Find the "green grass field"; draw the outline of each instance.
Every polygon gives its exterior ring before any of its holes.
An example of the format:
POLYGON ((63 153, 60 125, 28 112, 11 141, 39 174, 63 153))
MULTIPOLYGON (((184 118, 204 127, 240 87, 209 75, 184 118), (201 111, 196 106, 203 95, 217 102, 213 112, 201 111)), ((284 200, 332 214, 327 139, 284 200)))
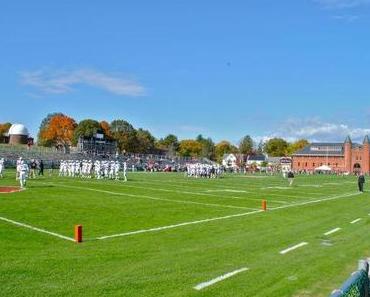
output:
MULTIPOLYGON (((25 191, 0 196, 0 296, 7 296, 213 296, 328 296, 333 289, 339 287, 352 271, 356 270, 358 259, 370 256, 369 226, 370 222, 370 193, 358 195, 355 177, 311 176, 298 176, 290 189, 283 177, 251 177, 239 175, 229 175, 217 180, 189 179, 180 174, 168 173, 129 173, 129 182, 103 181, 48 177, 30 180, 25 191), (198 285, 242 268, 249 269, 200 290, 193 289, 198 285), (84 242, 79 245, 71 241, 75 224, 83 224, 84 242), (25 224, 67 237, 66 239, 17 225, 5 219, 25 224), (308 244, 283 254, 279 252, 303 242, 308 244), (262 198, 268 201, 268 212, 260 211, 262 198), (341 228, 338 232, 323 235, 334 228, 341 228)), ((5 178, 0 180, 0 185, 17 185, 14 172, 7 171, 5 178)))

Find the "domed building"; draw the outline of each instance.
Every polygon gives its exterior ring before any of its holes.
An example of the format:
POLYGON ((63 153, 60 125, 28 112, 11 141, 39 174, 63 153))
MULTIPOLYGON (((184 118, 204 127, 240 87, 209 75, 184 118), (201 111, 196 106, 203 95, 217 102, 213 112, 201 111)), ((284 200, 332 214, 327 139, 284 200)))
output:
POLYGON ((15 145, 20 144, 28 144, 29 138, 29 133, 27 129, 24 125, 20 124, 13 124, 10 128, 8 132, 8 138, 9 144, 15 145))

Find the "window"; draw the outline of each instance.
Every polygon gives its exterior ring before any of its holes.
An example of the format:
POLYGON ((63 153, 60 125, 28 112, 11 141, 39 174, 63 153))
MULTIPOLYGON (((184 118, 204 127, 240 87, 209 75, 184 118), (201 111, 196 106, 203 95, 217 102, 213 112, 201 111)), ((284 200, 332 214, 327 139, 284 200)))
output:
POLYGON ((298 168, 300 166, 300 162, 298 162, 298 168))
POLYGON ((307 167, 307 161, 305 164, 305 167, 307 167))
POLYGON ((315 163, 312 163, 312 166, 315 167, 315 163))

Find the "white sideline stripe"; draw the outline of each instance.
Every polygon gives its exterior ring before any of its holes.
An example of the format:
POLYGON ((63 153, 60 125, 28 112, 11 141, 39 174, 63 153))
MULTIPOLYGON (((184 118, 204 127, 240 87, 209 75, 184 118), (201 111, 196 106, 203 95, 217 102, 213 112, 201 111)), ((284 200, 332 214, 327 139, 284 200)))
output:
POLYGON ((362 220, 363 219, 359 218, 357 219, 356 219, 350 222, 352 224, 354 224, 362 220))
MULTIPOLYGON (((134 194, 122 193, 110 191, 86 187, 70 186, 59 183, 58 184, 54 184, 62 187, 73 188, 77 189, 93 191, 103 193, 114 195, 131 197, 145 199, 170 202, 186 204, 191 204, 207 206, 218 207, 226 208, 239 209, 252 210, 256 210, 256 208, 252 208, 239 206, 228 205, 209 203, 205 203, 193 201, 181 200, 171 199, 161 198, 144 195, 138 195, 134 194)), ((48 183, 51 184, 53 183, 48 183)))
MULTIPOLYGON (((194 195, 203 196, 208 196, 218 198, 222 198, 218 195, 212 194, 209 192, 195 192, 179 190, 173 190, 165 189, 161 188, 145 187, 130 185, 125 184, 123 187, 126 188, 128 187, 140 189, 150 189, 154 191, 160 191, 178 193, 194 195)), ((261 199, 255 198, 244 197, 232 196, 228 196, 223 198, 230 199, 247 200, 256 201, 261 201, 261 199)), ((282 204, 288 203, 289 202, 276 200, 271 200, 270 203, 274 203, 274 202, 282 204)), ((140 183, 147 184, 154 184, 152 183, 144 182, 140 182, 140 183)), ((97 184, 100 184, 92 181, 88 181, 97 184)), ((250 193, 247 191, 245 191, 245 193, 250 193)))
MULTIPOLYGON (((263 210, 257 210, 249 212, 226 216, 200 220, 188 222, 181 223, 167 226, 157 227, 149 229, 145 229, 134 231, 127 232, 116 234, 104 236, 96 238, 100 240, 104 239, 134 235, 144 233, 153 232, 180 227, 184 226, 197 224, 210 222, 214 221, 227 219, 246 216, 259 213, 264 212, 263 210)), ((305 202, 278 207, 269 209, 271 211, 288 208, 292 207, 301 206, 322 202, 354 196, 360 194, 357 192, 355 193, 350 193, 343 195, 339 195, 335 197, 325 198, 327 199, 321 199, 313 201, 309 201, 305 202)))
POLYGON ((26 228, 43 233, 44 233, 63 239, 74 242, 76 241, 72 238, 63 235, 57 234, 59 233, 52 232, 42 229, 35 227, 22 223, 12 220, 8 219, 4 217, 0 217, 0 220, 16 225, 22 227, 26 228))
POLYGON ((194 289, 199 291, 205 288, 213 285, 221 281, 225 280, 242 272, 249 270, 250 269, 245 267, 225 274, 224 274, 209 281, 201 283, 195 286, 194 289))
POLYGON ((257 213, 264 212, 263 210, 256 210, 256 211, 226 216, 200 220, 197 221, 187 222, 171 225, 153 228, 134 231, 117 234, 110 235, 99 237, 96 239, 100 240, 117 237, 121 237, 126 236, 138 234, 150 232, 160 231, 162 230, 171 229, 184 226, 197 224, 210 222, 214 221, 227 219, 236 217, 240 217, 249 215, 257 213))
POLYGON ((302 247, 306 245, 308 245, 308 243, 306 242, 302 242, 294 246, 288 248, 279 252, 281 253, 279 254, 283 255, 298 248, 302 247))
POLYGON ((335 228, 323 234, 325 235, 328 236, 326 235, 330 235, 341 230, 341 228, 335 228))

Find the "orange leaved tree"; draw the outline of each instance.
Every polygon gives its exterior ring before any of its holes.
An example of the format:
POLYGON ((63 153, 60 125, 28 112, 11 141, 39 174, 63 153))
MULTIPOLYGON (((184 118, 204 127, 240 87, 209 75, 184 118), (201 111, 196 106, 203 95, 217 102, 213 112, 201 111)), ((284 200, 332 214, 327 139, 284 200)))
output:
POLYGON ((70 146, 71 146, 73 138, 75 128, 77 127, 75 120, 67 116, 63 115, 56 115, 50 119, 50 123, 46 129, 42 131, 42 136, 44 140, 50 141, 54 145, 58 147, 63 147, 65 153, 70 146))

